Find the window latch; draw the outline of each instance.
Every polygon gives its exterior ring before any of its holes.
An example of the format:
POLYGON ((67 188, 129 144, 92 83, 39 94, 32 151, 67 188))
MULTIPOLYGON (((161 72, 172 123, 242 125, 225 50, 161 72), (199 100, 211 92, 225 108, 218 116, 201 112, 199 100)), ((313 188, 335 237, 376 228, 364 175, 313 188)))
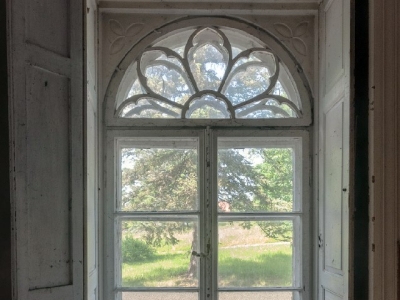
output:
POLYGON ((206 253, 194 251, 192 251, 191 254, 192 256, 201 257, 207 257, 209 252, 209 251, 206 253))
POLYGON ((196 251, 192 251, 191 255, 193 256, 200 257, 204 257, 207 256, 203 253, 200 253, 196 251))

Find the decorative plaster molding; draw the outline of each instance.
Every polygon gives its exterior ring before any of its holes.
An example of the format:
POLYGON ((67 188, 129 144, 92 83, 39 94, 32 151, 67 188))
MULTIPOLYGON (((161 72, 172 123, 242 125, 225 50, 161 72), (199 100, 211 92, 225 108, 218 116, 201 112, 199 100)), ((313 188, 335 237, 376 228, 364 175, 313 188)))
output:
POLYGON ((113 55, 117 53, 123 49, 126 43, 126 38, 129 37, 133 37, 140 33, 143 29, 144 25, 144 23, 133 23, 128 26, 124 29, 120 22, 114 19, 110 19, 109 22, 109 28, 112 33, 117 36, 111 42, 110 40, 109 55, 113 55))
POLYGON ((295 50, 300 54, 304 56, 307 56, 308 52, 306 43, 304 41, 301 37, 307 33, 309 23, 308 21, 304 21, 299 23, 298 23, 293 30, 287 24, 283 23, 274 23, 274 27, 275 29, 279 34, 290 42, 295 50))

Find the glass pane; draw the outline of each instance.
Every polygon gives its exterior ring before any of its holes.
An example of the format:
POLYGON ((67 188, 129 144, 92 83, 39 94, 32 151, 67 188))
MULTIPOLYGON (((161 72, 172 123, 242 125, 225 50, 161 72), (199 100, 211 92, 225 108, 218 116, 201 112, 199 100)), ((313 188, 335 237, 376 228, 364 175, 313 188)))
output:
POLYGON ((269 86, 270 82, 269 80, 270 74, 267 69, 261 66, 252 66, 248 67, 246 71, 240 72, 233 76, 231 80, 228 82, 227 89, 223 92, 229 100, 235 105, 245 101, 253 98, 264 92, 269 86))
POLYGON ((211 95, 206 95, 199 99, 196 99, 191 103, 187 112, 186 113, 186 118, 201 119, 211 119, 209 118, 215 119, 230 118, 230 114, 228 110, 225 102, 216 98, 211 95))
POLYGON ((180 30, 179 32, 170 34, 166 37, 154 44, 154 47, 164 47, 169 48, 173 50, 181 56, 183 57, 184 55, 184 48, 186 44, 186 42, 195 30, 196 29, 185 29, 184 31, 180 30))
POLYGON ((240 59, 235 63, 222 91, 231 101, 235 105, 255 97, 267 90, 270 84, 270 77, 276 73, 275 61, 273 55, 267 52, 254 52, 248 57, 246 56, 240 59))
POLYGON ((272 99, 264 99, 264 100, 252 103, 244 106, 236 110, 236 117, 239 118, 255 119, 272 118, 282 118, 297 117, 296 113, 289 105, 285 103, 281 104, 277 101, 272 99))
POLYGON ((191 255, 192 251, 199 252, 198 223, 193 221, 182 222, 168 221, 122 221, 121 226, 120 239, 121 275, 122 286, 127 287, 194 287, 198 285, 198 275, 199 271, 198 266, 199 260, 196 256, 191 255))
POLYGON ((260 148, 241 146, 241 141, 237 140, 237 147, 244 147, 239 149, 233 148, 227 148, 219 143, 218 158, 218 199, 220 212, 253 212, 268 211, 287 212, 293 210, 294 178, 294 152, 292 148, 260 148), (223 209, 222 206, 227 207, 223 209))
POLYGON ((286 291, 288 292, 220 292, 219 295, 218 299, 221 300, 290 300, 294 299, 292 292, 286 291))
MULTIPOLYGON (((135 80, 130 89, 128 93, 127 98, 131 97, 135 95, 143 93, 143 89, 138 79, 135 79, 135 80)), ((135 77, 133 78, 137 78, 138 77, 135 72, 135 77)))
POLYGON ((189 81, 185 72, 174 64, 163 61, 155 60, 150 66, 146 68, 145 76, 147 77, 147 85, 153 92, 177 103, 184 104, 191 94, 190 86, 188 85, 189 81))
POLYGON ((199 89, 202 90, 212 90, 216 91, 219 87, 222 79, 225 73, 226 68, 226 64, 223 53, 221 53, 222 50, 218 49, 211 44, 204 44, 198 48, 192 53, 190 53, 192 58, 190 61, 190 67, 199 89))
POLYGON ((266 46, 262 43, 262 42, 255 38, 244 38, 243 33, 239 32, 236 30, 225 27, 226 28, 220 28, 220 29, 227 37, 231 44, 233 52, 233 57, 234 57, 239 53, 245 50, 252 48, 262 48, 266 46))
POLYGON ((132 118, 180 118, 181 113, 180 109, 173 106, 165 103, 156 99, 151 98, 143 98, 138 101, 137 104, 133 103, 129 103, 122 109, 121 113, 121 117, 132 118))
POLYGON ((300 108, 300 103, 301 103, 297 89, 291 76, 285 65, 284 66, 281 62, 280 65, 280 70, 277 84, 275 85, 275 89, 273 90, 273 94, 278 95, 280 95, 290 100, 298 108, 300 108))
POLYGON ((176 148, 167 145, 163 149, 155 148, 121 148, 121 199, 118 206, 121 211, 169 211, 196 210, 198 206, 198 155, 196 147, 182 149, 176 148))
POLYGON ((218 281, 219 287, 285 287, 292 286, 293 278, 293 249, 292 245, 293 225, 293 221, 235 221, 231 222, 219 222, 218 229, 218 281))
POLYGON ((123 292, 122 295, 122 300, 198 300, 198 293, 196 292, 178 292, 180 293, 175 292, 171 293, 172 292, 164 292, 166 293, 160 292, 123 292))

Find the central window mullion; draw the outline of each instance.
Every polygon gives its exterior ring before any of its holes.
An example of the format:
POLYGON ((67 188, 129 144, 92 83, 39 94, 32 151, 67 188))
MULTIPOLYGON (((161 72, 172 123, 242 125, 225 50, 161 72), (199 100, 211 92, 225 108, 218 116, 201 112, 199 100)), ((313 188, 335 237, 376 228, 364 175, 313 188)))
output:
POLYGON ((216 282, 217 282, 215 269, 216 255, 215 238, 216 234, 215 230, 216 218, 214 206, 216 206, 213 190, 215 189, 216 184, 215 177, 213 173, 214 157, 214 150, 215 146, 212 139, 212 131, 208 128, 204 130, 204 146, 199 148, 204 150, 203 154, 199 157, 204 159, 200 163, 200 171, 203 170, 202 178, 204 178, 201 186, 204 194, 203 200, 201 204, 204 212, 203 216, 200 220, 200 223, 203 222, 203 236, 201 236, 202 246, 202 250, 204 254, 203 259, 201 259, 202 266, 201 270, 200 293, 200 300, 211 300, 215 299, 216 282))
POLYGON ((214 131, 208 128, 207 130, 207 134, 209 138, 209 160, 208 167, 210 174, 209 181, 211 184, 209 191, 211 202, 209 207, 210 211, 210 219, 209 223, 211 227, 211 253, 212 257, 211 262, 212 266, 209 268, 211 271, 210 277, 211 285, 210 289, 211 293, 210 297, 206 299, 217 300, 218 298, 218 172, 217 174, 218 166, 218 152, 217 137, 214 131))

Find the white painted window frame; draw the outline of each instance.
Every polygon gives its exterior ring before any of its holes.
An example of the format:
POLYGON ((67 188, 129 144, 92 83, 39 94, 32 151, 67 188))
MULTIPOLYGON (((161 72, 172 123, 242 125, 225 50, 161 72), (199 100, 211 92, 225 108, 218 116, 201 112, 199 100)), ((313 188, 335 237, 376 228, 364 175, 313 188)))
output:
MULTIPOLYGON (((120 118, 115 115, 115 104, 117 92, 125 73, 138 54, 145 48, 160 39, 160 31, 156 30, 138 41, 123 57, 117 66, 109 84, 104 89, 105 96, 104 109, 105 177, 104 204, 104 232, 103 236, 104 256, 103 280, 104 299, 117 299, 115 295, 115 236, 114 213, 116 194, 116 141, 136 137, 167 136, 197 136, 202 139, 205 148, 210 148, 215 155, 202 158, 210 160, 211 167, 216 162, 216 153, 212 148, 215 144, 217 136, 228 136, 234 134, 253 135, 260 138, 270 136, 296 136, 302 138, 302 161, 303 165, 302 184, 302 210, 293 214, 301 216, 301 240, 301 273, 298 281, 292 290, 299 291, 302 300, 312 299, 314 292, 312 273, 315 262, 313 255, 315 248, 311 219, 312 211, 312 195, 311 152, 312 148, 311 139, 313 130, 312 123, 313 118, 312 114, 313 98, 310 86, 300 64, 290 50, 268 32, 263 30, 260 35, 260 28, 238 18, 212 16, 212 25, 209 17, 198 17, 192 16, 162 26, 163 35, 178 29, 202 26, 223 26, 243 31, 258 38, 277 54, 293 78, 298 91, 303 113, 303 118, 269 119, 238 119, 234 120, 226 119, 217 120, 213 119, 205 120, 197 119, 136 119, 120 118), (212 126, 212 131, 203 131, 208 126, 212 126), (212 134, 212 138, 204 138, 208 134, 212 134)), ((208 276, 208 286, 212 288, 212 299, 217 299, 216 285, 217 281, 208 276)), ((206 168, 201 175, 202 178, 214 178, 216 170, 206 168)), ((216 190, 210 192, 209 188, 210 194, 203 194, 205 201, 209 201, 216 197, 216 190)), ((201 286, 200 295, 200 300, 206 300, 206 289, 201 286)), ((216 228, 209 227, 206 231, 211 233, 216 239, 216 228)), ((208 274, 215 274, 216 269, 211 269, 208 274)), ((212 212, 206 212, 217 214, 217 209, 212 212)), ((210 218, 216 220, 216 214, 210 218)), ((200 190, 208 190, 205 186, 200 190)), ((148 291, 145 287, 142 291, 148 291)), ((205 153, 205 149, 200 149, 205 153)))
MULTIPOLYGON (((312 251, 310 225, 310 209, 311 199, 310 180, 311 176, 309 151, 310 147, 309 134, 308 129, 241 129, 237 130, 227 129, 197 129, 179 128, 181 129, 141 130, 122 129, 108 130, 106 141, 106 162, 107 169, 106 180, 108 184, 106 190, 105 213, 105 234, 104 245, 105 249, 104 296, 108 299, 119 299, 117 291, 155 291, 148 288, 117 288, 119 268, 117 264, 120 260, 118 252, 118 219, 135 216, 141 218, 147 218, 156 217, 156 213, 131 213, 117 212, 116 204, 120 187, 120 159, 119 155, 121 147, 129 145, 131 141, 143 144, 146 139, 163 138, 198 138, 200 206, 198 214, 200 227, 204 229, 200 231, 200 252, 206 253, 205 241, 212 239, 212 244, 218 245, 217 224, 218 215, 217 202, 217 148, 218 138, 252 138, 259 139, 261 144, 268 138, 277 138, 284 139, 282 143, 295 149, 295 178, 301 177, 301 187, 296 187, 297 183, 295 179, 295 192, 301 190, 301 203, 292 212, 284 213, 256 213, 251 215, 239 213, 231 213, 220 218, 231 219, 294 220, 294 228, 296 232, 294 240, 294 260, 298 264, 293 269, 296 273, 293 287, 283 288, 257 288, 247 289, 239 288, 217 289, 217 248, 214 247, 210 255, 200 260, 199 300, 212 299, 217 299, 219 291, 233 292, 238 291, 297 291, 299 296, 294 296, 294 299, 303 300, 310 299, 312 293, 311 280, 312 251), (285 141, 284 138, 298 138, 302 142, 295 143, 289 139, 285 141), (211 289, 211 298, 207 298, 208 289, 211 289), (302 167, 296 167, 300 163, 302 167)), ((156 291, 191 291, 191 288, 158 288, 156 291)))

